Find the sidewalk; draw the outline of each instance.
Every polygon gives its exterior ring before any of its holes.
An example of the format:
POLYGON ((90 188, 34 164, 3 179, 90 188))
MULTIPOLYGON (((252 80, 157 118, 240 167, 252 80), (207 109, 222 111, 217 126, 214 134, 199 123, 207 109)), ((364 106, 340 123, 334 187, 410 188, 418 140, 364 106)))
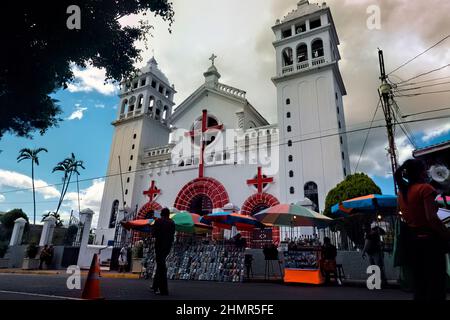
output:
MULTIPOLYGON (((0 274, 16 274, 39 275, 63 275, 67 274, 65 269, 57 270, 25 270, 18 268, 12 269, 0 269, 0 274)), ((104 271, 102 270, 99 275, 104 278, 111 278, 134 279, 139 279, 139 274, 133 273, 120 273, 112 271, 104 271)), ((88 272, 87 270, 82 270, 81 273, 82 276, 87 276, 88 272)))

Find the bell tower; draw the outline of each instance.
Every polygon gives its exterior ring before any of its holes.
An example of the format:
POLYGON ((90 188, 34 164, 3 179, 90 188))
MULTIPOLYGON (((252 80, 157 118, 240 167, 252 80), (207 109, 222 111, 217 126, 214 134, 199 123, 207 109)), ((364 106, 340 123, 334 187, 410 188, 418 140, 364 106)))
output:
POLYGON ((306 0, 300 0, 296 9, 290 12, 282 19, 278 19, 272 29, 276 38, 273 44, 276 51, 276 76, 271 78, 277 89, 277 111, 280 130, 280 200, 291 203, 307 198, 313 202, 316 210, 323 211, 327 192, 343 179, 350 171, 345 132, 345 121, 342 97, 347 94, 338 64, 341 57, 338 49, 339 41, 330 9, 326 4, 311 4, 306 0))
POLYGON ((134 192, 135 180, 140 164, 139 160, 145 149, 154 147, 168 145, 172 110, 174 104, 173 99, 176 92, 173 86, 158 66, 156 59, 152 57, 133 80, 122 82, 119 96, 120 100, 118 107, 117 119, 111 124, 115 127, 110 156, 97 229, 97 239, 105 239, 103 244, 114 238, 114 231, 118 218, 118 211, 124 208, 134 209, 135 204, 131 203, 134 192), (122 180, 120 177, 119 172, 122 172, 122 180))

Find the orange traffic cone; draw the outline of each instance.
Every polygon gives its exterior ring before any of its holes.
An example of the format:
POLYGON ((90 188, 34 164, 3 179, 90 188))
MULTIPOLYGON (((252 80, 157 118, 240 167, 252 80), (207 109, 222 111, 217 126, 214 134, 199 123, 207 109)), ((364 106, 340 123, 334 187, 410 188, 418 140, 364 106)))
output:
POLYGON ((97 254, 94 254, 91 265, 89 270, 87 279, 82 294, 82 298, 85 299, 95 300, 104 299, 100 295, 100 287, 99 285, 100 281, 99 276, 100 278, 100 269, 98 261, 98 257, 97 254))

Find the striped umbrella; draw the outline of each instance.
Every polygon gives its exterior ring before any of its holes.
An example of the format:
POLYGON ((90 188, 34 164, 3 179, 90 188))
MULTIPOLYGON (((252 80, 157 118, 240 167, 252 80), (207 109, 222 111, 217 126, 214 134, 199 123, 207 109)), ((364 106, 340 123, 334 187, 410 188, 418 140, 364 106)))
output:
POLYGON ((170 215, 170 218, 175 222, 176 230, 180 232, 200 234, 204 234, 210 232, 213 228, 212 226, 205 223, 200 222, 201 216, 197 214, 184 211, 180 211, 182 212, 177 212, 170 215))
POLYGON ((136 219, 138 220, 126 221, 122 221, 120 222, 123 227, 127 230, 133 230, 145 233, 150 233, 155 220, 153 219, 136 219))
POLYGON ((346 217, 354 213, 394 213, 397 208, 397 197, 394 195, 387 195, 372 194, 364 196, 355 198, 340 202, 331 207, 331 211, 333 215, 342 217, 346 217))
POLYGON ((450 196, 446 196, 444 202, 444 197, 440 196, 436 199, 436 200, 438 204, 443 205, 441 206, 445 206, 446 204, 450 205, 450 196))
POLYGON ((251 216, 243 215, 238 213, 222 212, 216 212, 218 213, 213 213, 202 217, 200 221, 205 222, 209 221, 214 223, 214 226, 224 229, 232 229, 233 226, 238 230, 249 231, 253 230, 255 227, 260 228, 265 228, 266 226, 255 218, 251 216))
POLYGON ((254 215, 255 218, 264 223, 280 226, 291 226, 289 227, 307 226, 324 227, 334 220, 333 219, 302 206, 294 204, 279 204, 262 211, 254 215))

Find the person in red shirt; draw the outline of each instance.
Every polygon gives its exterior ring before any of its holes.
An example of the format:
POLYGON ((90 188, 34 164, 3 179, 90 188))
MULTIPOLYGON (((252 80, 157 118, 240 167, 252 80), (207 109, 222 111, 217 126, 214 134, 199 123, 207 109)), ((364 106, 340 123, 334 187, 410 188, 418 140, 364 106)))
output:
POLYGON ((408 227, 408 249, 407 251, 408 261, 412 269, 414 300, 446 300, 446 253, 450 239, 450 232, 441 221, 437 215, 438 207, 435 201, 437 194, 436 190, 428 183, 429 179, 425 165, 421 160, 406 160, 403 165, 399 167, 395 174, 395 179, 399 189, 399 193, 398 200, 400 211, 408 227))

